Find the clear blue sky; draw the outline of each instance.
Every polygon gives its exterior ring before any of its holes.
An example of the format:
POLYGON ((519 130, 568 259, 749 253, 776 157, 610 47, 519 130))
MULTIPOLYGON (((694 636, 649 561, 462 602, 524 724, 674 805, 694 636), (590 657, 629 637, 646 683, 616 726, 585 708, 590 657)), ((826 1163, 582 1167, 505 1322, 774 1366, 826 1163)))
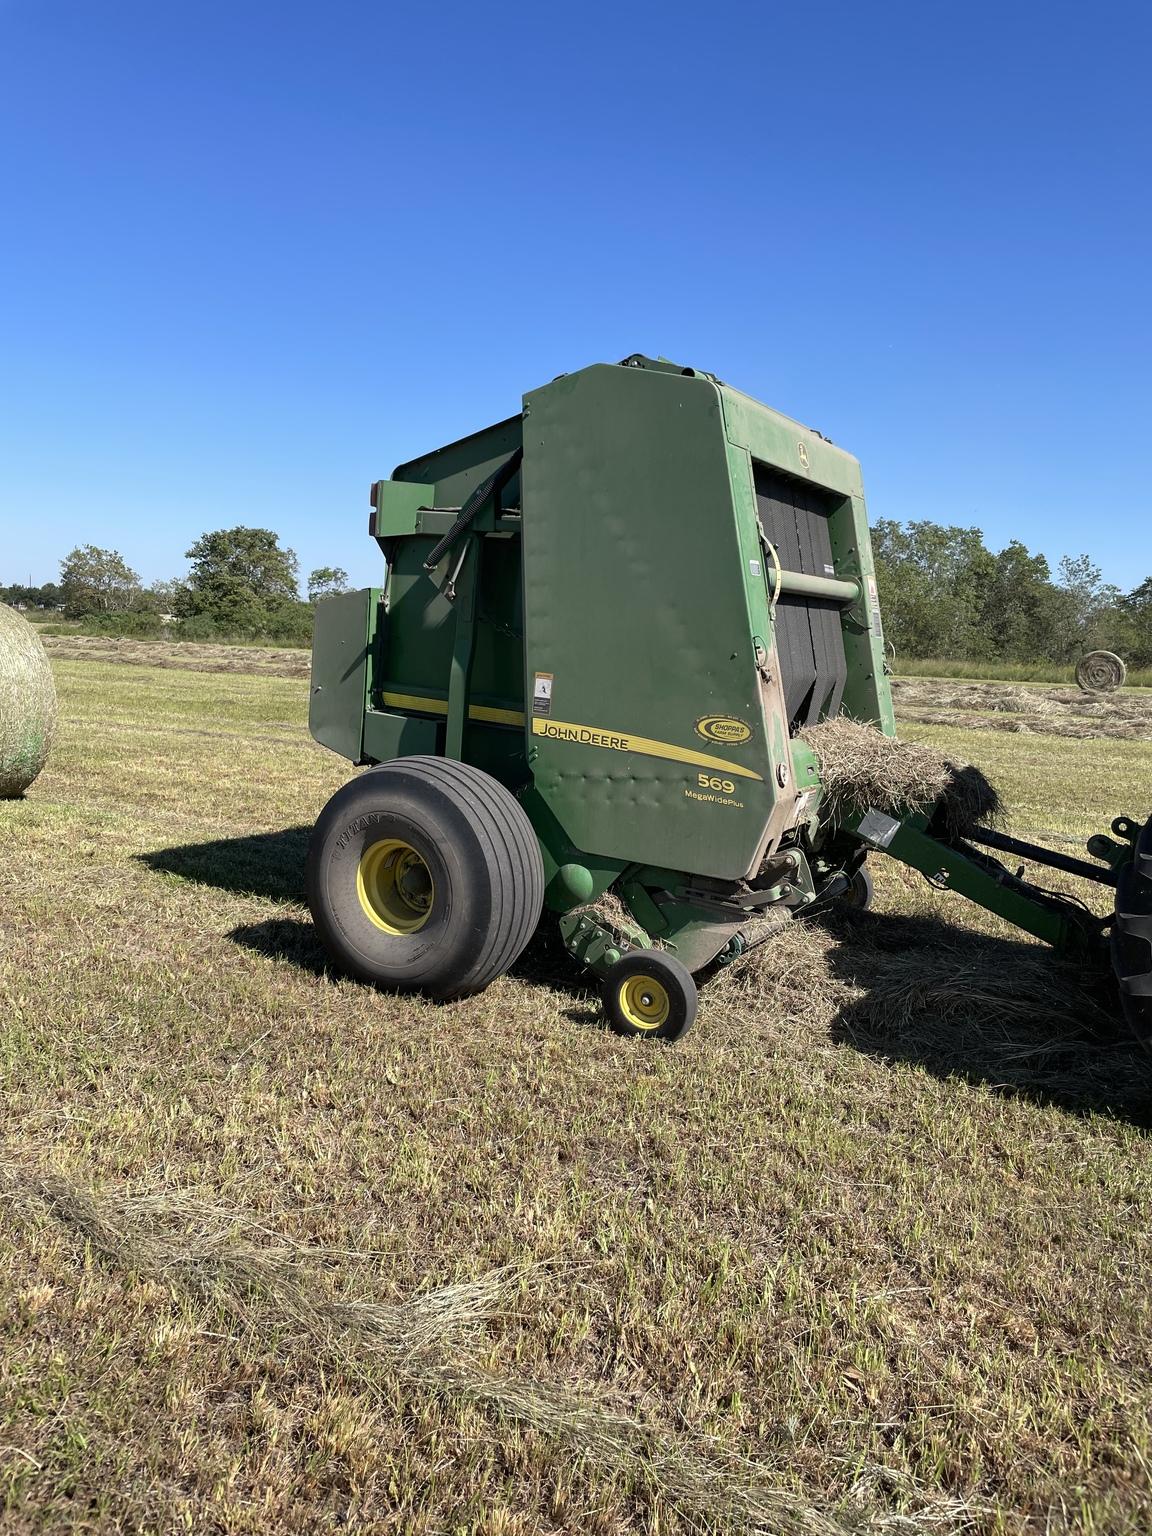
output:
POLYGON ((995 548, 1015 536, 1052 557, 1086 550, 1126 589, 1152 573, 1152 494, 1149 490, 1152 241, 1151 14, 1147 4, 744 4, 392 5, 351 0, 0 0, 0 292, 0 581, 54 579, 61 556, 80 541, 118 548, 146 580, 182 573, 184 550, 202 531, 241 522, 275 528, 308 568, 335 562, 365 585, 380 573, 366 530, 368 485, 399 461, 517 410, 522 392, 559 373, 641 349, 705 368, 829 435, 862 459, 872 515, 979 524, 995 548))

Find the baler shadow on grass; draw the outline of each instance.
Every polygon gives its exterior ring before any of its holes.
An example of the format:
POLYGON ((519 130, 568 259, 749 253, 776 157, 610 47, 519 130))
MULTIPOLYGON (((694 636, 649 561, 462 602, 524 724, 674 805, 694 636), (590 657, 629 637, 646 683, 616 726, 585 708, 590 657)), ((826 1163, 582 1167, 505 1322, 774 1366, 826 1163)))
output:
MULTIPOLYGON (((277 831, 175 846, 136 855, 140 862, 155 871, 234 893, 254 896, 277 902, 303 903, 305 896, 304 871, 311 826, 296 826, 277 831)), ((328 959, 311 922, 287 916, 235 927, 228 936, 238 944, 274 959, 285 959, 318 977, 331 970, 328 959)))
POLYGON ((304 901, 304 871, 311 826, 297 826, 276 831, 175 846, 136 855, 138 860, 152 870, 231 892, 256 896, 275 901, 304 901))
MULTIPOLYGON (((179 845, 136 855, 138 861, 155 871, 219 889, 278 902, 305 902, 305 864, 312 827, 298 826, 272 832, 179 845)), ((318 976, 332 971, 331 963, 309 920, 286 915, 235 927, 228 936, 241 946, 274 959, 287 960, 318 976)), ((545 921, 510 973, 518 979, 548 987, 578 1000, 596 988, 591 980, 574 970, 553 923, 545 921)), ((604 1025, 598 1004, 591 1008, 573 1007, 573 1020, 604 1025)))
POLYGON ((844 991, 829 1028, 831 1038, 884 1061, 920 1065, 938 1077, 991 1088, 999 1095, 1023 1097, 1076 1114, 1102 1114, 1152 1129, 1152 1059, 1121 1016, 1107 964, 1088 970, 1036 944, 981 934, 933 918, 869 912, 833 920, 840 940, 829 951, 828 971, 844 991))
POLYGON ((1038 944, 987 935, 937 918, 871 911, 833 914, 792 925, 774 941, 704 984, 702 995, 721 1029, 749 1031, 771 1043, 782 1038, 798 1051, 809 1033, 894 1064, 919 1066, 941 1079, 962 1082, 1080 1115, 1101 1114, 1152 1128, 1152 1078, 1149 1057, 1120 1016, 1107 966, 1088 970, 1038 944))
MULTIPOLYGON (((573 1023, 602 1030, 609 1029, 598 1000, 595 980, 589 974, 575 971, 554 925, 545 920, 507 975, 514 980, 551 990, 571 1003, 564 1013, 573 1023)), ((285 917, 236 926, 227 936, 243 947, 270 958, 290 962, 317 976, 334 974, 333 964, 323 947, 310 920, 285 917)))
MULTIPOLYGON (((736 1017, 768 1041, 785 1032, 802 1048, 806 1032, 894 1063, 918 1064, 940 1078, 963 1081, 1079 1114, 1103 1113, 1152 1129, 1152 1076, 1147 1055, 1117 1017, 1107 972, 1089 973, 1034 943, 990 936, 934 918, 875 912, 832 915, 799 923, 728 971, 717 971, 704 983, 702 1029, 736 1017)), ((148 868, 198 883, 279 902, 302 903, 309 827, 297 828, 173 847, 137 855, 148 868)), ((547 989, 569 1000, 564 1015, 579 1028, 604 1027, 593 978, 574 970, 553 924, 545 921, 510 973, 511 979, 547 989)), ((248 950, 319 976, 331 973, 331 965, 309 919, 286 914, 236 926, 228 937, 248 950)))

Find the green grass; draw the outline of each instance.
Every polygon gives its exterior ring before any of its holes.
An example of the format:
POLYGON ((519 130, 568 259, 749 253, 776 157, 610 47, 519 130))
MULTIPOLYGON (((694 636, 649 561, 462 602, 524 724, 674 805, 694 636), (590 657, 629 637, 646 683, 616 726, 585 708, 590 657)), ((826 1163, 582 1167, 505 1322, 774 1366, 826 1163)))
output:
MULTIPOLYGON (((950 679, 992 680, 1074 685, 1074 666, 1045 663, 1023 663, 1003 661, 981 661, 898 658, 893 665, 894 675, 899 676, 950 679)), ((1127 686, 1152 687, 1152 668, 1129 668, 1127 686)))
MULTIPOLYGON (((348 767, 308 741, 303 680, 58 661, 63 730, 50 766, 25 801, 0 806, 0 1078, 5 1130, 0 1165, 0 1505, 4 1530, 177 1532, 666 1533, 724 1527, 837 1533, 905 1512, 909 1531, 1146 1533, 1152 1520, 1149 1077, 1094 989, 995 921, 877 859, 878 912, 836 929, 797 929, 767 955, 760 985, 706 987, 697 1030, 675 1049, 626 1044, 601 1030, 595 999, 547 934, 485 995, 445 1007, 375 992, 327 974, 300 895, 306 830, 348 767), (476 1281, 470 1290, 406 1309, 411 1297, 476 1281), (442 1321, 414 1347, 418 1317, 442 1321)), ((1015 809, 1015 829, 1071 839, 1151 808, 1152 743, 967 732, 924 724, 907 732, 984 764, 1015 809)))
POLYGON ((179 622, 168 624, 153 634, 139 632, 139 628, 129 623, 117 626, 115 619, 87 621, 62 619, 60 615, 27 611, 24 616, 35 625, 42 636, 79 637, 115 643, 119 641, 160 648, 176 646, 202 647, 208 645, 235 648, 286 650, 309 649, 310 635, 305 628, 290 638, 280 638, 221 630, 208 636, 184 633, 179 622))

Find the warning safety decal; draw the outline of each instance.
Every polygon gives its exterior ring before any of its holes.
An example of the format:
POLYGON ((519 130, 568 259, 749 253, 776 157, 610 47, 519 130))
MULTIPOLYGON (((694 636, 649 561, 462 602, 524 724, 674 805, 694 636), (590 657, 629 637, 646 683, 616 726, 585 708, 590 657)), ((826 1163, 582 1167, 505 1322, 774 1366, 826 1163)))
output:
POLYGON ((534 716, 547 716, 551 714, 552 691, 554 678, 553 674, 544 672, 535 672, 532 705, 532 712, 534 716))

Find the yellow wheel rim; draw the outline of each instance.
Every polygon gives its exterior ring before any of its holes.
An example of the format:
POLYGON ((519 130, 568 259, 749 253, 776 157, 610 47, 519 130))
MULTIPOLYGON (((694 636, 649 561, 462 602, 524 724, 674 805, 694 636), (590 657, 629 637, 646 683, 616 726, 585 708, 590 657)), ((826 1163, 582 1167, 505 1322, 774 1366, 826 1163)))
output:
POLYGON ((357 871, 357 893, 362 910, 375 927, 388 934, 402 936, 414 933, 423 927, 431 913, 434 896, 434 886, 427 864, 415 849, 400 839, 387 839, 372 844, 363 851, 357 871))
POLYGON ((621 985, 617 995, 621 1012, 630 1025, 639 1030, 650 1031, 658 1028, 667 1021, 670 1014, 670 999, 666 988, 654 978, 646 974, 638 973, 628 977, 621 985))

